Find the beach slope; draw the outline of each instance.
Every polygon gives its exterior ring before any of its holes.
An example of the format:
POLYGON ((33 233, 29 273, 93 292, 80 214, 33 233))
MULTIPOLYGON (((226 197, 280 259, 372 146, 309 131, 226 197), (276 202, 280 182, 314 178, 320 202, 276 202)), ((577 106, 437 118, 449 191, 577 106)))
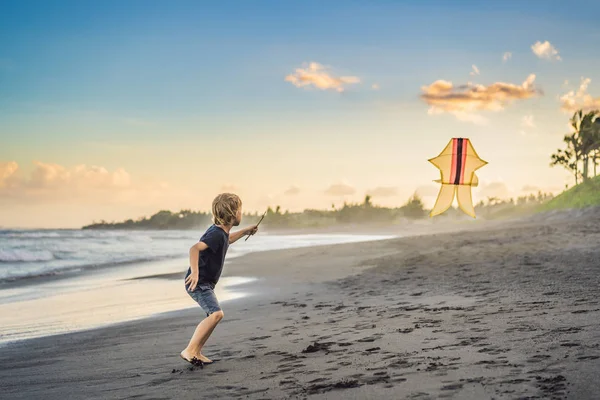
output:
POLYGON ((483 229, 370 242, 255 253, 236 259, 228 267, 227 274, 260 278, 242 289, 255 295, 224 304, 225 317, 204 350, 216 363, 203 368, 191 367, 178 357, 202 314, 199 310, 188 310, 105 328, 26 341, 0 349, 0 378, 3 398, 170 399, 202 398, 427 399, 449 398, 462 399, 595 399, 600 391, 600 218, 598 209, 576 216, 530 219, 483 229))

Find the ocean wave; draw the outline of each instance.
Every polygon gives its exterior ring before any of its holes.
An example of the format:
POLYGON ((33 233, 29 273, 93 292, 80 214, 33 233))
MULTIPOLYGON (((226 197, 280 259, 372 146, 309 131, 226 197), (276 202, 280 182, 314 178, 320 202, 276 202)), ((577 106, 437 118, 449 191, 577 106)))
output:
POLYGON ((24 269, 16 271, 14 270, 10 270, 0 271, 0 283, 5 282, 11 282, 19 280, 59 275, 67 273, 80 272, 84 272, 91 269, 109 268, 139 263, 157 261, 180 258, 180 254, 175 255, 169 255, 153 257, 141 257, 124 259, 90 264, 82 264, 56 267, 52 268, 43 268, 24 269))
POLYGON ((50 238, 54 239, 59 238, 64 236, 64 234, 59 232, 53 231, 19 231, 11 230, 9 231, 1 231, 0 234, 2 237, 13 238, 50 238))
POLYGON ((49 261, 55 259, 54 254, 47 250, 34 251, 30 250, 14 249, 0 249, 0 263, 30 262, 43 261, 49 261))

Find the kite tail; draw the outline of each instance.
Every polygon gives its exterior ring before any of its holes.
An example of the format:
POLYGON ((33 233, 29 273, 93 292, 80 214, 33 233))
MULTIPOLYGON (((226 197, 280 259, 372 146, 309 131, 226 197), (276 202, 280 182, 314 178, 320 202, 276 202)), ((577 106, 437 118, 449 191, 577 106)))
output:
POLYGON ((455 185, 443 184, 442 185, 435 204, 430 214, 430 218, 431 217, 441 214, 447 210, 452 204, 455 194, 457 188, 455 185))
POLYGON ((476 218, 474 209, 472 201, 471 186, 464 185, 466 186, 459 186, 457 189, 457 198, 458 204, 462 211, 471 217, 476 218))

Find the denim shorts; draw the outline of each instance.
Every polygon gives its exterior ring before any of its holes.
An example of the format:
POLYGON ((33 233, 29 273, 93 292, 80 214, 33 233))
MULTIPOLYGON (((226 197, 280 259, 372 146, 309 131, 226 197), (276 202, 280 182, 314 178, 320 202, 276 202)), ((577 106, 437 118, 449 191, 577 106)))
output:
POLYGON ((200 306, 206 313, 207 316, 209 316, 213 313, 221 310, 218 300, 211 285, 207 283, 198 283, 196 287, 193 291, 188 290, 186 285, 186 291, 200 306))

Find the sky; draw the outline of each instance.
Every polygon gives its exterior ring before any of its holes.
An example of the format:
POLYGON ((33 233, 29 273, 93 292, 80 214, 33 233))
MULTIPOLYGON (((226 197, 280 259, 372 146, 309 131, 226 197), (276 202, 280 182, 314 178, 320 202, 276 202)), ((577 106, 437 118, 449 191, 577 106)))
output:
POLYGON ((430 208, 437 197, 439 171, 426 160, 438 155, 453 136, 469 138, 480 157, 489 163, 478 171, 479 186, 472 191, 475 201, 492 197, 510 198, 538 191, 558 193, 575 180, 565 169, 549 167, 550 155, 563 145, 562 137, 569 132, 568 120, 576 108, 600 109, 600 53, 595 45, 600 41, 600 4, 596 1, 372 1, 131 1, 0 1, 0 227, 44 228, 77 227, 99 220, 113 221, 150 215, 161 209, 209 210, 213 198, 223 190, 241 195, 245 211, 260 212, 266 207, 279 205, 285 210, 324 209, 362 200, 370 193, 375 204, 400 207, 416 191, 430 208))

